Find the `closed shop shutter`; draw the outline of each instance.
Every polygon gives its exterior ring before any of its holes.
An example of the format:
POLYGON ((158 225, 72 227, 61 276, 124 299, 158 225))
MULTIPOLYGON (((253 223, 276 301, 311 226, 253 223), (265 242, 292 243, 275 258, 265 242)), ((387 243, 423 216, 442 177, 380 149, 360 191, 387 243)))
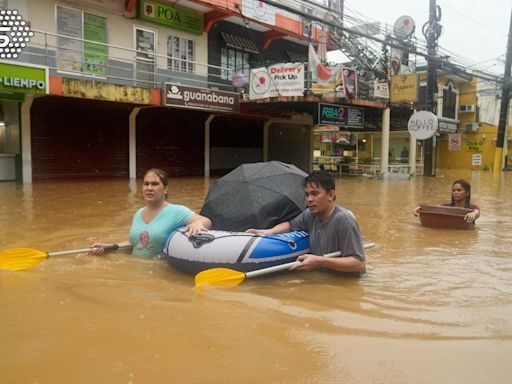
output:
POLYGON ((310 130, 309 126, 292 124, 274 123, 269 130, 269 161, 275 160, 293 164, 304 171, 309 173, 310 165, 310 130))
POLYGON ((204 124, 209 114, 205 112, 167 108, 141 109, 137 117, 137 132, 136 136, 137 146, 137 177, 142 177, 147 170, 153 168, 160 168, 164 170, 171 176, 202 176, 204 172, 204 124))
POLYGON ((35 99, 31 109, 32 174, 34 180, 71 178, 104 177, 128 177, 129 173, 128 160, 128 133, 129 115, 133 107, 128 104, 106 102, 82 99, 61 97, 45 97, 35 99))

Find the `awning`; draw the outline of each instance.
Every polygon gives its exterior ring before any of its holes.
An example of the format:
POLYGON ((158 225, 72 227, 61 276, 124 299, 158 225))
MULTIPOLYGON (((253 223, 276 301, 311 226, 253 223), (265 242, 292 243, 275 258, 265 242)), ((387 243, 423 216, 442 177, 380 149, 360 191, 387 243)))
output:
POLYGON ((225 42, 227 46, 229 46, 233 48, 242 50, 254 53, 259 54, 258 48, 254 42, 250 39, 243 37, 224 32, 221 32, 221 35, 225 42))

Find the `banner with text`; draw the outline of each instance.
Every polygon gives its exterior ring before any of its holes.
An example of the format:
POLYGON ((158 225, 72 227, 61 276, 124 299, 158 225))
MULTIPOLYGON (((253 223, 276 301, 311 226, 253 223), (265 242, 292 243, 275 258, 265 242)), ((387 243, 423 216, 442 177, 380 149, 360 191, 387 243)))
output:
POLYGON ((419 87, 418 86, 418 78, 417 74, 411 74, 405 75, 391 76, 391 96, 390 100, 392 103, 399 102, 413 102, 417 101, 419 87))
POLYGON ((262 67, 250 70, 250 76, 249 99, 258 99, 282 96, 303 96, 304 90, 304 65, 301 63, 285 63, 281 64, 277 64, 267 67, 262 67))
POLYGON ((351 107, 340 105, 323 103, 319 103, 318 118, 318 124, 326 124, 350 127, 359 128, 364 128, 364 109, 361 108, 351 107))

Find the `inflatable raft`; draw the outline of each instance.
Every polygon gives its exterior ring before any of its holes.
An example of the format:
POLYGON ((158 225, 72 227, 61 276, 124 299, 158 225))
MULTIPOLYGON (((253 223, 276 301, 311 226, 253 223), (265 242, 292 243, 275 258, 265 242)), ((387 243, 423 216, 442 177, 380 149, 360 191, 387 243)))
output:
POLYGON ((453 229, 467 229, 475 227, 473 225, 464 220, 464 216, 468 213, 473 211, 471 209, 447 206, 421 204, 418 212, 421 224, 427 227, 453 229))
POLYGON ((233 269, 245 272, 295 261, 298 256, 309 251, 309 238, 306 232, 298 231, 281 234, 261 236, 243 232, 231 232, 210 230, 189 237, 180 231, 173 232, 166 241, 164 252, 167 260, 172 267, 180 271, 191 274, 196 274, 207 269, 221 267, 233 269))

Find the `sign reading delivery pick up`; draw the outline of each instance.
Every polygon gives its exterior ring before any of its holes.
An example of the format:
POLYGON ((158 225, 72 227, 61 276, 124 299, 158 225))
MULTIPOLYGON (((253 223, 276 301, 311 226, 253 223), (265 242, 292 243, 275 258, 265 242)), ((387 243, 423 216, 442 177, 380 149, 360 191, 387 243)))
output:
POLYGON ((420 111, 413 114, 410 118, 408 122, 408 131, 414 138, 418 140, 422 140, 430 138, 435 134, 438 128, 438 121, 436 116, 432 112, 426 111, 420 111))

